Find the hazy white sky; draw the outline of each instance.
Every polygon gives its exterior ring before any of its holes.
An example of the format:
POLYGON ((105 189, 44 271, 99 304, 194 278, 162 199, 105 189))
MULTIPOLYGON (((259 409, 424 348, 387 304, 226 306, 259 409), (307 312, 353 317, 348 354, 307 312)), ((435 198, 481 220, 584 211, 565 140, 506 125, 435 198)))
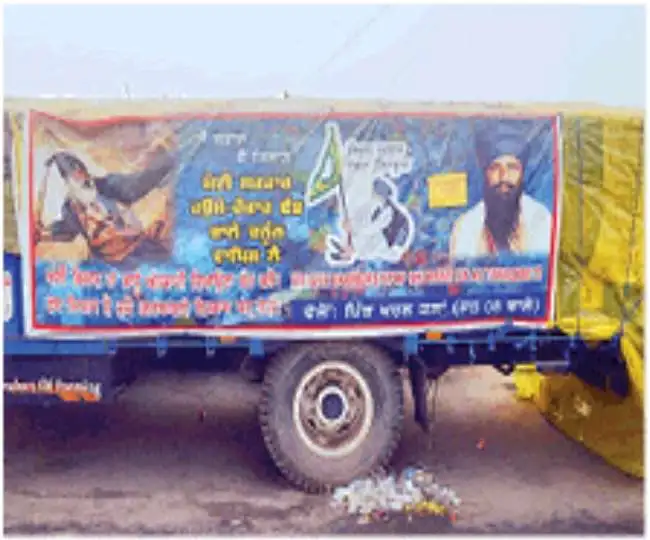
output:
POLYGON ((645 106, 645 6, 484 6, 396 5, 385 6, 325 5, 316 6, 128 5, 5 6, 5 95, 73 94, 79 96, 118 97, 127 82, 134 97, 186 95, 190 97, 256 97, 277 95, 284 89, 295 95, 334 97, 471 101, 586 101, 638 107, 645 106))

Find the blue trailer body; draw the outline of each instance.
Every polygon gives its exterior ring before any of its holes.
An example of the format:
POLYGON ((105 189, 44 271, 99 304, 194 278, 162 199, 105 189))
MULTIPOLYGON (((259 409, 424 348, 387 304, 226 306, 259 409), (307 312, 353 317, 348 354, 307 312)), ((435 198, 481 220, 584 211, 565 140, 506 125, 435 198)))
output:
MULTIPOLYGON (((49 404, 59 400, 57 394, 21 391, 19 385, 36 384, 44 379, 95 383, 102 387, 101 400, 112 400, 122 381, 115 379, 115 359, 122 355, 147 353, 153 358, 162 358, 173 348, 187 349, 217 361, 224 350, 236 348, 244 351, 252 358, 261 360, 287 346, 290 342, 250 339, 224 340, 211 337, 182 336, 127 339, 63 340, 26 338, 22 326, 22 286, 20 256, 4 253, 5 278, 9 275, 11 303, 10 317, 4 322, 4 368, 5 398, 8 404, 20 403, 49 404)), ((485 365, 492 366, 508 376, 518 364, 535 365, 540 372, 575 373, 593 385, 603 388, 609 387, 621 395, 627 395, 628 386, 624 365, 620 358, 619 336, 594 346, 574 336, 568 336, 556 331, 523 331, 517 327, 505 325, 496 330, 465 332, 433 335, 421 333, 373 340, 385 349, 402 365, 407 366, 412 358, 418 358, 425 370, 441 373, 452 366, 485 365)), ((89 403, 80 398, 77 403, 89 403)))

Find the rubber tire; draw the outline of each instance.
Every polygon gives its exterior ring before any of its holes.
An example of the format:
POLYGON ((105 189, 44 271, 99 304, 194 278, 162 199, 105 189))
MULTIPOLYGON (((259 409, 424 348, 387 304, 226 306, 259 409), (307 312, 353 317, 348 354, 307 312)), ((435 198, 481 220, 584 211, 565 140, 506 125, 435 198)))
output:
POLYGON ((364 343, 336 342, 291 345, 272 360, 265 374, 259 411, 259 419, 265 444, 275 464, 286 479, 295 486, 309 493, 322 493, 383 468, 388 464, 401 438, 404 414, 404 401, 402 379, 395 363, 382 350, 364 343), (318 363, 327 360, 347 363, 357 369, 363 376, 374 399, 375 413, 372 425, 365 439, 354 452, 345 457, 328 459, 313 453, 298 436, 292 417, 293 398, 302 377, 318 363))

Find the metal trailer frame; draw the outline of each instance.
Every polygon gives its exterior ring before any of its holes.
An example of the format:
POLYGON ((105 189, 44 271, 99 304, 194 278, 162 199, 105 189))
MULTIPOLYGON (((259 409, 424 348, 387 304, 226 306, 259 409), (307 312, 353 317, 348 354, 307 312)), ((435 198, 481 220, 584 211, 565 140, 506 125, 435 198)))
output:
MULTIPOLYGON (((376 338, 371 341, 389 354, 398 365, 408 370, 415 404, 415 418, 425 431, 429 429, 427 402, 427 381, 436 380, 449 368, 461 366, 491 366, 505 375, 510 375, 518 365, 534 365, 538 372, 573 373, 588 383, 604 390, 609 389, 621 396, 628 395, 630 383, 625 364, 620 355, 620 332, 606 342, 590 343, 579 337, 566 335, 557 330, 527 330, 508 324, 497 329, 443 334, 415 333, 393 338, 376 338)), ((4 253, 4 268, 12 274, 13 316, 4 325, 4 384, 17 380, 37 382, 42 377, 87 379, 101 382, 104 388, 102 401, 111 401, 133 377, 132 372, 123 369, 121 359, 147 356, 162 359, 173 349, 192 349, 219 363, 219 356, 227 350, 237 349, 247 355, 247 360, 263 365, 267 359, 296 342, 244 338, 186 337, 155 337, 113 340, 61 340, 28 338, 23 334, 20 264, 19 256, 4 253)), ((50 404, 57 401, 56 396, 23 394, 17 395, 5 392, 5 403, 50 404)), ((82 400, 74 403, 88 403, 82 400)))

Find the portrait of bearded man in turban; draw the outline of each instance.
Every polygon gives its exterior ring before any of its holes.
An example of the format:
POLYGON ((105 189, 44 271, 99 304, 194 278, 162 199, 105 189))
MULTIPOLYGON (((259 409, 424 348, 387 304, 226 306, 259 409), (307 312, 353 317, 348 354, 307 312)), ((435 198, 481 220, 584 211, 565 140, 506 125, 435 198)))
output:
POLYGON ((551 214, 548 209, 525 192, 532 138, 536 133, 529 121, 513 119, 491 119, 477 122, 475 134, 477 160, 482 174, 483 200, 459 217, 453 225, 450 243, 450 258, 455 259, 486 257, 495 257, 503 253, 535 255, 546 255, 550 252, 551 236, 551 214))

